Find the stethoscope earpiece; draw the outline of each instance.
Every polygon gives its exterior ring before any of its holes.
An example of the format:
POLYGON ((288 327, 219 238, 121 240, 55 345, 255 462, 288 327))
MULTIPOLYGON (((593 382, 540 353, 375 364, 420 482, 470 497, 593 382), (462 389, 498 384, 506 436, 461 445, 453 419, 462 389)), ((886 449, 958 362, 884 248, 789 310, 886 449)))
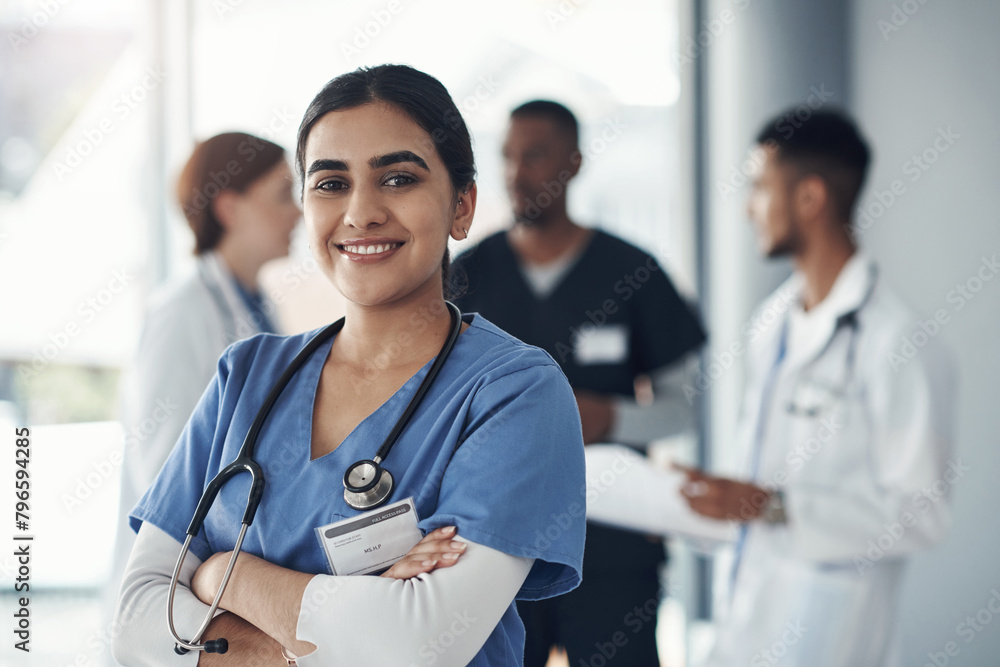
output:
POLYGON ((367 510, 380 506, 389 498, 393 490, 394 482, 392 475, 375 460, 363 460, 355 463, 348 468, 344 477, 344 500, 352 508, 356 510, 367 510))

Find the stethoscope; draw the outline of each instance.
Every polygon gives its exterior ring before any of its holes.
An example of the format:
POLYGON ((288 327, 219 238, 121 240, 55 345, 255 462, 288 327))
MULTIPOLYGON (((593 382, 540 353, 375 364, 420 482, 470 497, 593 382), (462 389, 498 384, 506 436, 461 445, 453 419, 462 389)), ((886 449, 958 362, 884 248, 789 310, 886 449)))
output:
POLYGON ((224 321, 223 330, 227 340, 231 343, 238 340, 236 332, 237 326, 235 314, 226 297, 219 285, 219 276, 210 274, 204 260, 199 260, 197 268, 200 280, 209 292, 224 321))
MULTIPOLYGON (((252 523, 264 490, 263 471, 253 457, 255 445, 266 418, 290 379, 315 351, 344 327, 343 318, 324 329, 307 343, 291 362, 273 386, 255 417, 235 460, 219 472, 208 484, 197 506, 172 575, 168 596, 168 623, 170 631, 176 641, 175 652, 182 655, 192 650, 203 650, 207 653, 226 653, 229 643, 223 638, 197 643, 213 618, 227 586, 247 530, 252 523), (192 540, 201 530, 205 519, 221 487, 231 478, 244 472, 249 473, 252 480, 240 531, 232 554, 218 591, 203 622, 190 641, 183 641, 176 631, 173 619, 173 602, 182 566, 192 540)), ((368 510, 384 504, 390 497, 394 488, 393 476, 381 465, 404 430, 449 356, 461 332, 461 312, 453 303, 445 302, 451 314, 451 329, 437 357, 400 418, 372 459, 358 461, 348 467, 343 480, 345 502, 355 510, 368 510)))
MULTIPOLYGON (((840 389, 813 381, 810 374, 798 375, 789 402, 784 406, 786 414, 812 418, 817 417, 829 407, 829 402, 819 401, 805 406, 795 399, 811 386, 818 387, 833 402, 845 398, 856 373, 856 357, 857 341, 860 330, 858 315, 870 300, 876 286, 878 275, 875 265, 870 265, 866 292, 855 307, 839 316, 835 321, 834 328, 826 343, 809 365, 813 365, 827 352, 842 329, 850 329, 848 346, 845 358, 845 368, 840 389)), ((765 382, 753 443, 750 480, 756 480, 758 476, 763 442, 765 435, 767 420, 781 365, 787 353, 790 322, 790 313, 784 320, 775 359, 765 382)), ((737 541, 730 576, 730 596, 735 589, 736 576, 741 564, 743 550, 749 529, 749 523, 742 523, 737 541)))
MULTIPOLYGON (((800 373, 797 377, 791 396, 785 408, 787 414, 813 418, 823 413, 833 404, 847 397, 848 392, 856 374, 856 356, 859 327, 858 315, 870 300, 877 282, 877 268, 872 264, 869 269, 867 289, 860 302, 852 309, 840 315, 835 323, 833 332, 820 352, 816 355, 816 359, 822 357, 831 346, 839 331, 846 328, 850 331, 844 365, 844 373, 839 387, 814 380, 811 373, 800 373), (815 400, 809 401, 801 401, 797 399, 804 396, 815 400)), ((782 360, 786 352, 790 318, 786 318, 783 327, 778 355, 778 364, 782 360)))

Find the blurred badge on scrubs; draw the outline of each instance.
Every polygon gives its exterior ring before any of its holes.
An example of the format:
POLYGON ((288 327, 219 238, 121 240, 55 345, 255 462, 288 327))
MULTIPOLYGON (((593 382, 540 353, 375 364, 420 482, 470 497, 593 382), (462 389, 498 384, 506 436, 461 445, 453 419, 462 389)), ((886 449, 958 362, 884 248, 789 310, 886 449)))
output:
POLYGON ((418 526, 418 518, 412 497, 406 499, 357 516, 317 528, 316 532, 327 556, 332 574, 340 576, 364 575, 386 570, 403 557, 423 538, 418 526))
POLYGON ((628 352, 628 328, 624 325, 588 326, 584 325, 576 336, 574 348, 575 359, 579 365, 606 364, 615 364, 624 362, 627 358, 628 352))

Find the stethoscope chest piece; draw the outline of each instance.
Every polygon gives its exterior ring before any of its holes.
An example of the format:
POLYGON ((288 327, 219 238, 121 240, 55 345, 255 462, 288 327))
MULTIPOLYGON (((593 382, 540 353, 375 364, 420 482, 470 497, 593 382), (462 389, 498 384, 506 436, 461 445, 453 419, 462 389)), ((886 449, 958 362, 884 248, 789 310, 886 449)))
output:
POLYGON ((348 468, 344 477, 344 499, 349 506, 357 510, 367 510, 377 507, 385 502, 390 496, 393 490, 394 482, 391 474, 381 466, 377 460, 362 460, 355 463, 348 468))

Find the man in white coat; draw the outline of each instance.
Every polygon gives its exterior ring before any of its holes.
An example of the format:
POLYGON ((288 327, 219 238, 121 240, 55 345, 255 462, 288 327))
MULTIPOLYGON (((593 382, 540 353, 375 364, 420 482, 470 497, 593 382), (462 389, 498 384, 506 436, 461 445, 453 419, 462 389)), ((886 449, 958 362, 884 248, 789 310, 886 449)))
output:
POLYGON ((749 338, 747 383, 737 445, 742 464, 727 478, 689 469, 683 492, 692 510, 706 517, 741 522, 732 565, 722 573, 730 588, 727 608, 720 614, 716 644, 708 662, 713 666, 740 667, 770 665, 877 667, 896 664, 895 610, 907 556, 941 541, 949 524, 949 489, 966 471, 950 451, 953 406, 951 366, 935 338, 908 358, 899 348, 923 322, 892 291, 871 260, 858 251, 850 227, 852 212, 868 168, 869 150, 852 122, 838 113, 822 111, 793 128, 784 113, 766 126, 757 138, 758 170, 748 204, 761 252, 769 257, 791 257, 795 274, 761 305, 760 313, 771 312, 773 317, 753 318, 745 331, 749 338))

